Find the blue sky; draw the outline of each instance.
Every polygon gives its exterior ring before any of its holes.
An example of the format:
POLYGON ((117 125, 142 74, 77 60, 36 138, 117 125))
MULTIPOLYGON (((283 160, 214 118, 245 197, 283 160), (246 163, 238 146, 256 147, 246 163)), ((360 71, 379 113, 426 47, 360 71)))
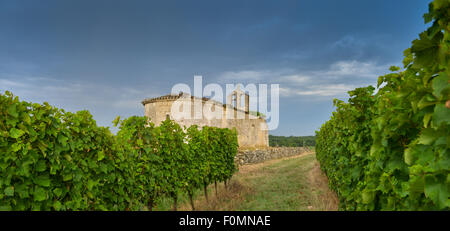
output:
POLYGON ((401 64, 403 52, 425 27, 422 16, 427 11, 429 1, 415 0, 388 0, 262 1, 151 1, 79 0, 75 1, 43 0, 0 0, 0 93, 8 89, 25 101, 46 102, 70 111, 89 109, 100 126, 112 126, 111 121, 117 116, 144 115, 144 108, 140 103, 142 99, 170 93, 172 86, 178 83, 185 83, 193 86, 193 75, 202 75, 204 83, 280 83, 280 121, 278 129, 269 132, 275 135, 312 135, 331 115, 333 98, 346 99, 346 92, 356 87, 371 85, 376 85, 377 76, 388 73, 388 66, 401 64))

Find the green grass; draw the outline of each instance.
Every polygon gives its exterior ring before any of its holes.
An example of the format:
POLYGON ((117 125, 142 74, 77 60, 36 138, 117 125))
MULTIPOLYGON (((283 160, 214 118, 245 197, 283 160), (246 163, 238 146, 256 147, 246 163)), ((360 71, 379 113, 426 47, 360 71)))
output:
MULTIPOLYGON (((242 166, 239 172, 234 175, 227 190, 225 190, 223 183, 218 184, 218 196, 216 197, 214 185, 208 186, 208 193, 209 201, 206 201, 202 190, 200 189, 195 192, 194 198, 196 210, 215 210, 238 211, 253 211, 257 210, 276 211, 337 210, 337 196, 328 189, 328 182, 325 176, 321 172, 314 154, 305 154, 303 156, 279 160, 275 160, 253 165, 242 166)), ((159 200, 154 210, 172 210, 173 206, 173 199, 165 197, 159 200)), ((183 194, 179 194, 178 201, 178 210, 192 210, 187 195, 183 194)))
POLYGON ((250 177, 246 177, 248 185, 254 189, 253 193, 249 194, 237 209, 238 210, 308 210, 308 206, 310 206, 313 199, 313 193, 308 188, 308 172, 312 169, 315 159, 313 155, 308 155, 299 158, 283 160, 277 163, 263 167, 259 170, 252 173, 250 177))
MULTIPOLYGON (((173 198, 167 197, 162 197, 157 200, 155 204, 156 204, 155 208, 152 210, 159 211, 168 211, 173 210, 173 206, 174 202, 173 198)), ((177 201, 178 207, 179 210, 180 205, 188 205, 190 209, 191 208, 189 198, 187 194, 185 193, 180 193, 179 192, 177 201)), ((203 188, 202 189, 198 189, 194 191, 194 195, 193 196, 194 200, 204 197, 204 193, 203 188)), ((207 188, 209 198, 213 198, 215 195, 215 190, 214 185, 215 184, 211 185, 207 188)), ((223 184, 218 182, 218 189, 220 184, 223 184)))

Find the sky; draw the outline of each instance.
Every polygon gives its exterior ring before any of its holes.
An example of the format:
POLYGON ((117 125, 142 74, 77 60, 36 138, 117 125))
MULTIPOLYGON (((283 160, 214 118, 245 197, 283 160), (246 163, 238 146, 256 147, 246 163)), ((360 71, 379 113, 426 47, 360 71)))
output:
POLYGON ((253 0, 202 1, 78 0, 0 0, 0 94, 8 90, 23 100, 41 103, 45 101, 68 111, 90 110, 99 125, 113 127, 112 122, 116 116, 144 115, 143 99, 169 94, 174 84, 183 83, 193 86, 194 75, 202 75, 203 83, 234 84, 279 84, 279 127, 268 132, 273 135, 296 136, 312 135, 331 115, 333 98, 347 100, 347 91, 359 87, 371 85, 376 86, 377 76, 389 73, 388 68, 393 65, 401 66, 404 51, 419 34, 427 28, 422 17, 428 10, 429 1, 419 0, 322 0, 273 1, 253 0))

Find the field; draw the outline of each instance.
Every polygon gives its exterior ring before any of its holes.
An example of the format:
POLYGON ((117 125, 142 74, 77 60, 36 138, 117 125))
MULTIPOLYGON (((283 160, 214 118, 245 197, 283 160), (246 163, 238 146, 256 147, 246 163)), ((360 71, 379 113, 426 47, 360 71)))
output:
MULTIPOLYGON (((239 171, 234 175, 226 190, 223 184, 219 184, 216 197, 214 183, 208 189, 208 202, 202 191, 197 191, 194 204, 196 210, 255 211, 253 210, 288 211, 322 211, 337 210, 338 206, 338 201, 336 195, 328 189, 328 183, 327 179, 320 170, 319 166, 314 153, 307 153, 301 155, 268 161, 263 163, 240 166, 239 171)), ((181 200, 178 210, 193 210, 185 195, 181 200)), ((156 210, 170 210, 172 207, 172 200, 164 199, 156 210)))

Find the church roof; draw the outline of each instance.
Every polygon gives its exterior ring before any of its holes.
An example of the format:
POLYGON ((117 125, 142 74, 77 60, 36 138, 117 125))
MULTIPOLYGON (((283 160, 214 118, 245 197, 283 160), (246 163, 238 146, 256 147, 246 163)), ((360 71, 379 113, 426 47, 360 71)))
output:
POLYGON ((144 99, 141 103, 145 106, 145 104, 151 103, 153 102, 171 100, 176 100, 182 97, 189 97, 192 99, 197 98, 195 99, 200 99, 204 101, 209 101, 210 99, 206 97, 201 97, 203 98, 196 97, 189 94, 187 93, 181 92, 178 94, 169 94, 162 96, 151 98, 144 99))
MULTIPOLYGON (((145 99, 141 102, 144 106, 149 103, 164 101, 174 101, 182 97, 189 97, 192 99, 200 99, 203 101, 207 101, 222 105, 224 107, 226 107, 226 104, 211 99, 207 97, 201 97, 203 98, 196 97, 184 92, 180 92, 179 94, 169 94, 157 97, 151 98, 147 98, 145 99)), ((249 114, 249 112, 244 110, 239 109, 233 106, 232 106, 234 110, 239 111, 246 112, 244 113, 249 114)), ((239 87, 233 92, 243 92, 239 87)))

